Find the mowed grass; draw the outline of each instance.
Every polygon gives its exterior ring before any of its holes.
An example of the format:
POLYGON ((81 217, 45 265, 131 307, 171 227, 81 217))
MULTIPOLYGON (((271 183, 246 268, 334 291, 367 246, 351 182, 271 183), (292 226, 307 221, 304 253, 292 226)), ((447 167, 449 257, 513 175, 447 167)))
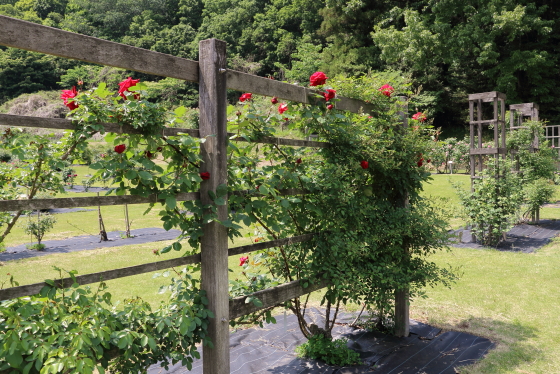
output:
MULTIPOLYGON (((411 317, 444 329, 462 331, 491 339, 497 345, 478 363, 468 367, 461 367, 459 372, 468 374, 537 373, 560 373, 560 331, 557 327, 560 321, 560 239, 555 239, 552 243, 532 254, 501 252, 493 249, 479 250, 464 248, 456 248, 438 253, 430 259, 440 266, 461 267, 461 278, 449 289, 440 286, 426 289, 426 297, 411 301, 411 317)), ((7 278, 6 273, 10 273, 23 284, 41 281, 46 278, 55 278, 56 274, 52 269, 53 265, 69 270, 76 269, 81 274, 128 266, 180 256, 182 253, 175 252, 156 257, 151 250, 155 248, 162 248, 168 242, 157 242, 143 245, 101 249, 64 254, 56 254, 30 259, 5 263, 0 268, 0 283, 7 278)), ((144 274, 107 282, 115 301, 138 296, 156 306, 169 295, 157 295, 158 288, 169 280, 162 278, 152 279, 152 274, 144 274)), ((470 187, 469 175, 434 175, 432 181, 424 186, 424 196, 432 196, 435 203, 437 197, 444 197, 448 207, 456 208, 459 202, 450 184, 454 181, 462 182, 465 189, 470 187)), ((242 278, 238 255, 229 259, 230 279, 242 278)), ((541 214, 542 218, 560 218, 560 208, 544 208, 541 214)), ((249 236, 233 242, 231 246, 245 245, 253 241, 249 236)), ((321 299, 321 293, 315 293, 312 298, 315 304, 321 299)), ((560 197, 556 192, 555 201, 560 197)))

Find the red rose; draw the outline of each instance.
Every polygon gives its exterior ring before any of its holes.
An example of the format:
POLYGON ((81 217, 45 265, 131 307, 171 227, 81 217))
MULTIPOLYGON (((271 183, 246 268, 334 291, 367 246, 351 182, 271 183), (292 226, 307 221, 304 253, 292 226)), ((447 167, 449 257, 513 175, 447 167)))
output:
POLYGON ((391 95, 394 91, 394 88, 388 84, 384 84, 386 85, 381 86, 378 90, 384 95, 388 97, 391 97, 391 95))
POLYGON ((249 262, 249 257, 247 256, 243 257, 243 256, 239 259, 240 261, 239 266, 242 266, 249 262))
POLYGON ((161 152, 163 148, 160 146, 161 147, 157 147, 156 151, 159 152, 161 152))
MULTIPOLYGON (((119 83, 119 89, 118 94, 125 99, 127 99, 127 96, 123 93, 128 92, 135 92, 133 91, 129 91, 129 88, 134 86, 141 80, 139 79, 133 79, 129 76, 128 78, 119 83)), ((136 94, 134 97, 136 98, 136 94)))
POLYGON ((299 158, 296 160, 296 164, 301 164, 302 162, 301 158, 299 158))
POLYGON ((244 95, 243 93, 239 99, 239 101, 243 102, 248 101, 252 99, 252 93, 244 93, 244 95))
POLYGON ((72 90, 62 90, 62 94, 61 94, 60 98, 64 100, 64 105, 68 107, 71 111, 79 107, 79 105, 74 101, 68 101, 68 99, 72 99, 76 97, 78 93, 75 86, 74 87, 73 85, 72 90))
POLYGON ((331 110, 335 107, 331 104, 329 104, 328 106, 327 104, 327 109, 330 110, 331 110))
POLYGON ((336 90, 332 89, 327 89, 326 91, 321 94, 325 97, 325 101, 328 101, 334 98, 335 98, 336 94, 336 90))
POLYGON ((322 72, 316 72, 310 76, 310 86, 313 86, 324 85, 326 81, 329 78, 322 72))
POLYGON ((126 150, 126 146, 125 144, 121 144, 119 145, 118 145, 114 147, 114 151, 119 154, 121 154, 126 150))
POLYGON ((151 159, 154 155, 154 154, 147 150, 146 149, 145 154, 146 157, 151 159))
POLYGON ((286 103, 283 103, 279 105, 278 110, 279 114, 282 114, 288 110, 288 107, 286 103))
POLYGON ((422 122, 425 122, 427 118, 425 114, 421 112, 418 112, 412 116, 412 119, 415 120, 422 122))
POLYGON ((428 158, 427 163, 431 163, 431 159, 429 159, 428 158))
POLYGON ((423 165, 423 158, 422 158, 417 162, 417 166, 420 167, 423 165))
POLYGON ((210 173, 208 172, 203 172, 199 173, 200 177, 204 180, 206 180, 210 179, 210 173))
POLYGON ((277 104, 278 103, 278 99, 277 97, 273 97, 271 100, 272 105, 273 104, 277 104))
POLYGON ((368 161, 363 160, 360 164, 363 169, 367 169, 369 166, 369 165, 368 161))

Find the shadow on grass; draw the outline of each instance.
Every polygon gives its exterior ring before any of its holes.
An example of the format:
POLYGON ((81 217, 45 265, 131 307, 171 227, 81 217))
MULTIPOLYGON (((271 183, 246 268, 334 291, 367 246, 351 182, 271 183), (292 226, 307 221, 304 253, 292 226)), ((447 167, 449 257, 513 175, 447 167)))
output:
POLYGON ((529 340, 533 338, 537 338, 538 329, 519 322, 509 322, 501 321, 489 318, 478 318, 472 317, 461 321, 454 326, 450 325, 441 326, 445 329, 458 330, 475 335, 487 337, 495 343, 494 349, 490 350, 480 361, 475 364, 462 368, 460 372, 465 374, 484 373, 506 373, 515 372, 518 367, 525 364, 540 361, 545 361, 546 358, 542 351, 529 344, 529 340))

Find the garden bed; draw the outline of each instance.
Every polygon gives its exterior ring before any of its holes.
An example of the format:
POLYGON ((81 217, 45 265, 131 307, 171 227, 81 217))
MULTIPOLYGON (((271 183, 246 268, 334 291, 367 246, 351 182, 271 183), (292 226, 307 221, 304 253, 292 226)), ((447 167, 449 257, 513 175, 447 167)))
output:
MULTIPOLYGON (((359 352, 362 365, 343 367, 329 366, 323 362, 298 358, 293 349, 306 341, 299 329, 295 315, 289 313, 276 317, 277 323, 235 332, 230 335, 230 372, 238 374, 271 373, 281 374, 344 373, 409 374, 424 373, 455 374, 457 367, 472 364, 482 358, 494 345, 490 340, 465 333, 452 331, 444 332, 440 329, 411 320, 410 337, 400 338, 378 332, 372 332, 359 328, 348 326, 355 319, 355 314, 343 313, 337 318, 339 322, 333 330, 333 338, 349 338, 348 346, 359 352)), ((193 362, 193 368, 190 372, 179 363, 166 370, 156 365, 148 369, 148 374, 163 374, 202 373, 202 358, 193 362)), ((307 310, 307 316, 318 319, 325 314, 314 308, 307 310)))

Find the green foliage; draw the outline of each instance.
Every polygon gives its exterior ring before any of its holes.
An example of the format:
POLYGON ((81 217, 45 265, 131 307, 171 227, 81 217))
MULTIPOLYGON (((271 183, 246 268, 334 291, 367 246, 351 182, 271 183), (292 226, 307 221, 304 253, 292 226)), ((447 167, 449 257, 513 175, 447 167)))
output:
POLYGON ((295 348, 298 357, 325 361, 328 365, 342 366, 346 366, 358 364, 360 361, 359 353, 352 350, 347 347, 347 339, 342 339, 330 340, 322 335, 312 336, 307 342, 295 348))
POLYGON ((523 194, 521 190, 519 176, 515 173, 511 173, 511 163, 500 161, 499 163, 490 162, 487 168, 480 174, 481 178, 473 180, 473 191, 468 191, 457 185, 456 190, 462 203, 467 222, 471 225, 471 231, 482 244, 494 246, 502 239, 502 235, 512 227, 523 200, 523 194))
POLYGON ((22 224, 22 228, 26 234, 31 235, 37 240, 39 246, 45 234, 53 228, 57 221, 55 217, 51 215, 42 215, 34 219, 33 217, 29 217, 29 219, 22 224))
MULTIPOLYGON (((151 310, 150 306, 139 298, 128 300, 117 309, 111 302, 111 296, 104 281, 94 290, 74 283, 69 289, 58 289, 54 280, 45 280, 49 285, 44 287, 38 296, 10 300, 0 303, 0 370, 12 369, 16 372, 27 373, 93 373, 95 369, 102 374, 107 369, 113 372, 144 372, 150 365, 159 364, 164 367, 180 362, 190 370, 194 358, 200 358, 197 345, 211 345, 206 336, 209 318, 213 318, 211 312, 206 309, 207 299, 197 287, 199 281, 192 278, 185 269, 172 279, 169 288, 172 292, 168 302, 163 304, 156 310, 151 310)), ((70 276, 75 280, 75 272, 69 272, 70 276)))

